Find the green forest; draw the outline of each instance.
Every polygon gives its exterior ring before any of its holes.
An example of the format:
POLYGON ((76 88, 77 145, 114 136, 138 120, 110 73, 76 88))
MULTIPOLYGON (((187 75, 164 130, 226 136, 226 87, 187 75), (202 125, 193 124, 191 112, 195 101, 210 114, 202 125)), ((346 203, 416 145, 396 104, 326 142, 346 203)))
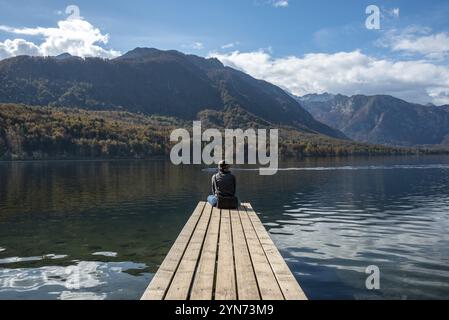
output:
MULTIPOLYGON (((169 139, 172 130, 180 127, 191 128, 192 123, 166 116, 151 116, 119 111, 90 111, 81 109, 42 107, 35 107, 13 104, 0 104, 0 160, 33 160, 56 159, 143 159, 156 156, 168 156, 172 145, 169 139)), ((445 151, 427 149, 416 149, 396 148, 358 143, 347 140, 338 140, 321 135, 301 132, 293 128, 280 127, 280 152, 283 157, 341 156, 362 155, 378 155, 440 153, 445 151)), ((242 118, 235 110, 229 113, 213 114, 204 113, 198 116, 205 124, 222 126, 237 125, 241 128, 244 121, 249 126, 270 126, 266 123, 256 123, 251 119, 242 118), (221 120, 210 122, 212 118, 221 120), (232 118, 229 122, 222 120, 232 118)))

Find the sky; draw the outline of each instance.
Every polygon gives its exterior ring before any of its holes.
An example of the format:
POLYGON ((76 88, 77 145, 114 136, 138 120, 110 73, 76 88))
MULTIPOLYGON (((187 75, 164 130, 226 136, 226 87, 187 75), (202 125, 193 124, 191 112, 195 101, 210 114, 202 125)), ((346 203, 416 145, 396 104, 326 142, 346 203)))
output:
POLYGON ((443 0, 257 0, 162 0, 95 1, 76 0, 72 2, 49 0, 0 0, 0 59, 26 54, 30 55, 51 56, 67 52, 76 56, 113 58, 137 47, 153 47, 161 49, 173 49, 201 56, 219 58, 224 64, 248 73, 254 77, 271 82, 298 96, 312 93, 371 94, 389 94, 415 103, 449 104, 449 1, 443 0))

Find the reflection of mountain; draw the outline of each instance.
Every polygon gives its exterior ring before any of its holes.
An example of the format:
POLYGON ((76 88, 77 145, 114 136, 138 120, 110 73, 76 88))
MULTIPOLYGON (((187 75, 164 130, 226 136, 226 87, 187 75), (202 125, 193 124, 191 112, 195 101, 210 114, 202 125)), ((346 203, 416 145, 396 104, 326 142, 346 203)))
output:
MULTIPOLYGON (((50 214, 59 214, 78 213, 84 210, 100 207, 110 207, 111 210, 118 206, 133 203, 137 203, 143 199, 157 201, 174 197, 182 197, 183 195, 178 186, 194 179, 193 175, 195 174, 193 170, 184 170, 180 167, 174 166, 169 162, 159 162, 155 165, 148 165, 144 162, 124 162, 127 166, 121 166, 122 161, 110 162, 82 162, 78 165, 74 162, 47 162, 13 163, 3 164, 0 171, 0 178, 2 182, 0 197, 0 203, 8 208, 15 208, 18 212, 12 212, 3 208, 0 219, 5 219, 11 214, 28 214, 27 210, 51 210, 50 214), (18 194, 23 194, 28 205, 19 209, 13 204, 18 194), (48 182, 45 188, 40 187, 44 178, 48 182), (34 190, 26 194, 25 190, 34 190), (73 181, 72 185, 66 181, 73 181)), ((200 195, 202 187, 195 184, 190 187, 200 195)))
POLYGON ((298 98, 298 100, 316 119, 342 131, 349 137, 357 141, 395 145, 411 146, 416 145, 449 144, 449 110, 448 106, 438 107, 431 105, 425 106, 411 103, 389 96, 370 96, 358 95, 350 97, 341 95, 324 94, 320 95, 314 94, 298 98))
POLYGON ((111 257, 92 256, 92 252, 111 251, 120 253, 115 261, 129 261, 147 264, 151 272, 155 272, 196 204, 201 199, 207 194, 210 178, 205 174, 203 183, 189 183, 198 180, 199 169, 173 166, 170 162, 158 161, 115 161, 105 162, 97 161, 87 162, 74 162, 14 162, 0 164, 0 233, 2 237, 1 246, 8 249, 0 253, 0 257, 23 257, 23 251, 32 252, 32 255, 63 254, 69 256, 56 261, 43 259, 32 262, 18 262, 6 266, 17 268, 43 267, 49 263, 60 263, 69 265, 75 259, 86 261, 111 261, 111 257))

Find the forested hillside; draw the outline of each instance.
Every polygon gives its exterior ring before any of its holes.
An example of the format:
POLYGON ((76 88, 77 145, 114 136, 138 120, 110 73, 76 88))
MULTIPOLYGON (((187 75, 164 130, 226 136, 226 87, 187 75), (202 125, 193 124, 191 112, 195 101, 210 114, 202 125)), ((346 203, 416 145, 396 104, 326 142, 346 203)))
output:
MULTIPOLYGON (((188 129, 192 127, 191 122, 170 117, 148 116, 118 111, 92 111, 69 108, 34 107, 10 104, 0 104, 0 160, 37 159, 116 159, 129 158, 142 159, 154 156, 168 156, 172 145, 169 140, 170 134, 173 129, 182 127, 188 129)), ((292 127, 283 126, 280 130, 280 149, 282 157, 327 156, 369 155, 427 153, 435 153, 439 151, 395 148, 357 143, 346 140, 335 139, 322 135, 303 133, 292 127)), ((273 125, 239 108, 221 112, 214 110, 206 110, 198 115, 204 127, 233 128, 273 128, 273 125)))
POLYGON ((207 59, 174 51, 164 51, 148 48, 137 48, 113 60, 94 58, 81 59, 69 55, 62 59, 54 57, 35 57, 21 56, 0 61, 0 103, 21 103, 29 105, 74 108, 81 108, 91 110, 119 110, 152 115, 158 114, 188 120, 194 120, 199 112, 208 109, 222 111, 228 108, 241 108, 271 123, 282 125, 290 125, 303 132, 322 134, 337 138, 346 139, 345 135, 339 131, 317 121, 293 98, 277 87, 267 82, 256 79, 240 71, 225 66, 216 59, 207 59))

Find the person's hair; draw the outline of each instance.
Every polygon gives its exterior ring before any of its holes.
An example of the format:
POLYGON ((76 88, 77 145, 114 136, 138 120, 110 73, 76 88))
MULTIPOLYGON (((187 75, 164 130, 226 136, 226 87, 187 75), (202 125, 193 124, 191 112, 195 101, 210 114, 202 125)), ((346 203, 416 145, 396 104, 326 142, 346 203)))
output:
POLYGON ((221 171, 225 171, 223 172, 229 171, 230 166, 227 162, 223 160, 224 161, 220 161, 219 166, 219 170, 221 171))

